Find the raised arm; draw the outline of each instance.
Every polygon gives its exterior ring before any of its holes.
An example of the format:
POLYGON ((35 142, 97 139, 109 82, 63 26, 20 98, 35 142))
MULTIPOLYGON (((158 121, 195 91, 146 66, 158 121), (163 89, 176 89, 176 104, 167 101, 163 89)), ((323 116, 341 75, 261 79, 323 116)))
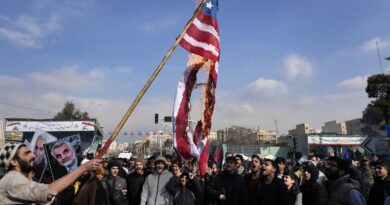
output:
POLYGON ((49 190, 50 190, 54 191, 58 193, 64 190, 75 182, 84 172, 89 171, 95 170, 101 165, 102 161, 101 159, 93 159, 82 165, 81 165, 74 170, 70 173, 62 177, 48 185, 49 190))

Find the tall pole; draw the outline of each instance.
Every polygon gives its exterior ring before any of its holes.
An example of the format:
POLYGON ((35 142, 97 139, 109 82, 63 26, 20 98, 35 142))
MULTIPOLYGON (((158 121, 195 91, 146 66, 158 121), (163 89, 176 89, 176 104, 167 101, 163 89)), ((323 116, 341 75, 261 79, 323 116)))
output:
POLYGON ((107 141, 103 148, 102 148, 97 156, 97 158, 102 158, 105 153, 110 145, 116 137, 138 104, 150 86, 172 54, 178 45, 188 29, 196 17, 199 13, 203 5, 205 4, 206 0, 202 0, 202 1, 197 8, 194 13, 190 20, 187 23, 184 28, 179 35, 176 40, 155 70, 152 75, 148 80, 127 111, 107 141))
POLYGON ((379 60, 380 66, 380 67, 382 74, 384 73, 383 70, 382 62, 381 58, 380 53, 378 42, 376 42, 377 52, 379 60))

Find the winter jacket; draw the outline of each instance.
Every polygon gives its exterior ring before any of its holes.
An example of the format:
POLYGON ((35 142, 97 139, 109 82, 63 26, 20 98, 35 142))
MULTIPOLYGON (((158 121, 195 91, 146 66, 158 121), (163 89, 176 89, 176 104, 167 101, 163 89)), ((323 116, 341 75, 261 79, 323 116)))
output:
POLYGON ((111 205, 127 205, 127 200, 126 196, 123 195, 122 190, 127 189, 126 184, 126 180, 118 175, 119 176, 113 177, 115 176, 108 176, 106 180, 105 181, 106 184, 109 192, 110 201, 111 205))
MULTIPOLYGON (((216 174, 218 173, 213 172, 210 174, 206 173, 205 176, 204 187, 207 188, 211 182, 213 182, 218 175, 216 174)), ((203 190, 203 205, 206 205, 213 204, 212 201, 214 201, 210 198, 206 192, 206 190, 203 190)))
POLYGON ((168 191, 167 192, 166 186, 168 183, 171 177, 173 176, 172 173, 167 170, 162 170, 164 171, 160 174, 156 172, 155 172, 147 176, 142 189, 141 200, 141 205, 171 205, 172 203, 172 198, 168 191))
POLYGON ((201 185, 198 180, 190 180, 188 184, 187 185, 183 187, 179 182, 178 177, 174 176, 170 179, 170 180, 167 185, 167 189, 169 192, 173 197, 173 205, 195 205, 196 198, 200 196, 201 190, 202 189, 201 185))
POLYGON ((319 195, 319 199, 320 205, 346 205, 351 204, 351 203, 354 199, 350 197, 350 192, 353 190, 357 190, 360 195, 361 201, 360 199, 361 204, 365 204, 365 200, 363 195, 361 192, 360 186, 359 182, 353 179, 351 179, 349 175, 346 175, 342 177, 335 181, 328 181, 321 185, 320 186, 319 195))
POLYGON ((247 187, 248 193, 248 203, 249 205, 253 205, 257 204, 256 200, 257 196, 258 186, 261 181, 261 177, 260 177, 256 179, 252 179, 252 174, 247 174, 244 178, 247 187))
POLYGON ((140 204, 141 200, 141 198, 142 188, 145 180, 148 174, 149 173, 145 172, 141 175, 135 172, 133 172, 126 177, 127 190, 128 190, 127 194, 128 200, 128 204, 133 205, 133 204, 137 205, 140 204))
POLYGON ((380 205, 384 204, 385 199, 389 196, 390 196, 390 177, 388 177, 383 180, 376 178, 374 184, 371 188, 368 201, 368 205, 380 205))
POLYGON ((257 205, 285 205, 290 204, 290 198, 287 187, 282 180, 276 177, 275 177, 272 182, 268 184, 264 182, 259 183, 258 188, 256 202, 257 200, 257 205))
POLYGON ((209 198, 213 200, 217 205, 248 205, 248 194, 246 186, 244 179, 235 173, 231 174, 224 171, 215 178, 208 186, 206 192, 209 198), (222 193, 227 199, 223 201, 218 198, 222 193))
POLYGON ((87 181, 82 185, 73 200, 73 201, 72 205, 109 205, 106 198, 105 191, 102 184, 99 180, 95 175, 91 175, 87 181))

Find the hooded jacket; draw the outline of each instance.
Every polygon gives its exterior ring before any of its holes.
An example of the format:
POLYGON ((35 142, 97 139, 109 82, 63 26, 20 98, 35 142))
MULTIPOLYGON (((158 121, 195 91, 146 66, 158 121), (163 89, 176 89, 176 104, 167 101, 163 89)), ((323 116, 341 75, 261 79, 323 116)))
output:
POLYGON ((156 172, 153 173, 149 175, 148 176, 145 181, 143 187, 141 197, 141 205, 171 205, 172 203, 172 198, 168 191, 167 192, 166 186, 173 175, 172 173, 165 169, 160 174, 156 172))
POLYGON ((314 205, 319 204, 319 185, 317 181, 319 175, 319 171, 313 163, 307 162, 309 163, 306 163, 303 169, 307 172, 310 173, 311 176, 309 180, 305 180, 301 187, 302 195, 302 204, 305 205, 314 205))

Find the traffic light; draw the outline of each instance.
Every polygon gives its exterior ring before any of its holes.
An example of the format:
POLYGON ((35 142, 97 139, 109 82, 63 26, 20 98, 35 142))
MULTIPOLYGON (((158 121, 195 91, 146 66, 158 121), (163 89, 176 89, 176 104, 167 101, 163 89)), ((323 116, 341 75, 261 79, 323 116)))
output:
POLYGON ((156 113, 155 116, 155 124, 158 124, 158 113, 156 113))
POLYGON ((165 116, 164 118, 164 122, 172 122, 172 117, 170 116, 165 116))

